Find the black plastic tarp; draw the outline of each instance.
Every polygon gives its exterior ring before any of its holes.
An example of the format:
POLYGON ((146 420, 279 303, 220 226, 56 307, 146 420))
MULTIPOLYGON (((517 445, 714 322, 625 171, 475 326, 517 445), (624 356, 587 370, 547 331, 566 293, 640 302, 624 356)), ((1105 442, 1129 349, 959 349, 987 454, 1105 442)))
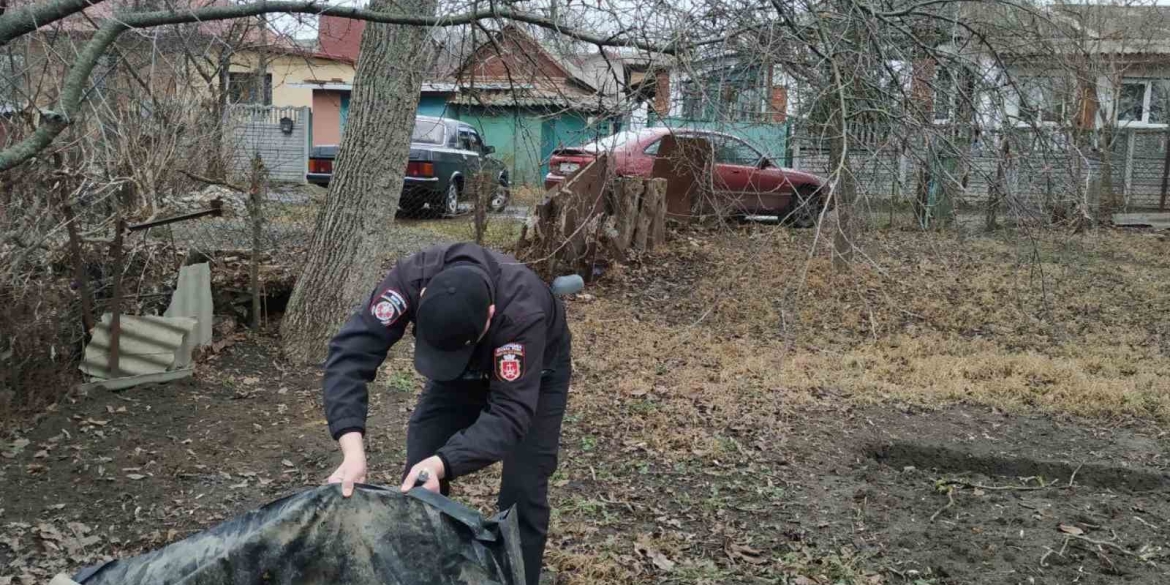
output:
POLYGON ((80 571, 73 579, 83 585, 336 585, 519 585, 525 583, 515 514, 508 510, 490 519, 447 498, 417 488, 408 494, 384 488, 358 486, 351 498, 343 498, 338 485, 327 485, 284 498, 156 551, 80 571))

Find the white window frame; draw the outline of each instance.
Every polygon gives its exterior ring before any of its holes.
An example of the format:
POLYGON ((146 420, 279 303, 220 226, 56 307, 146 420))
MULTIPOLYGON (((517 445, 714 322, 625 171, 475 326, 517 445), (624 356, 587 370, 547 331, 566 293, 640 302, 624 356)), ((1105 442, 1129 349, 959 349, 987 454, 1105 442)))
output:
MULTIPOLYGON (((1170 122, 1149 122, 1150 110, 1150 103, 1152 98, 1154 82, 1165 82, 1170 84, 1170 79, 1151 77, 1130 77, 1121 79, 1119 90, 1116 94, 1116 102, 1113 108, 1113 116, 1115 124, 1121 128, 1144 128, 1157 129, 1170 127, 1170 122), (1121 95, 1125 85, 1140 85, 1144 86, 1142 105, 1142 120, 1120 120, 1121 100, 1121 95)), ((1163 116, 1170 118, 1170 111, 1163 113, 1163 116)))

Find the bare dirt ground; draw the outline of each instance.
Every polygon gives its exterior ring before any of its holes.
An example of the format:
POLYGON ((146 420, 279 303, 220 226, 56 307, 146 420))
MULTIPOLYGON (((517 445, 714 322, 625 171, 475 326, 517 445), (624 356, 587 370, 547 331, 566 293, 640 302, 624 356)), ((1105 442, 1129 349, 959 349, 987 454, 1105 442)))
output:
MULTIPOLYGON (((748 225, 730 230, 688 230, 674 236, 668 250, 632 267, 616 269, 568 305, 575 336, 575 378, 552 495, 555 511, 547 561, 561 583, 748 583, 843 584, 1165 583, 1170 576, 1170 436, 1165 429, 1170 413, 1170 258, 1165 241, 1142 234, 1104 232, 1071 239, 1044 235, 977 238, 889 231, 867 235, 866 256, 849 275, 835 274, 811 233, 748 225)), ((283 363, 271 332, 241 338, 201 365, 194 379, 148 388, 70 396, 34 420, 9 423, 0 438, 0 583, 44 583, 55 572, 154 548, 323 479, 338 461, 320 410, 319 373, 283 363)), ((420 383, 411 370, 409 347, 395 348, 371 395, 370 482, 391 485, 398 479, 406 421, 420 383)), ((490 511, 496 479, 492 470, 458 482, 455 497, 490 511)))

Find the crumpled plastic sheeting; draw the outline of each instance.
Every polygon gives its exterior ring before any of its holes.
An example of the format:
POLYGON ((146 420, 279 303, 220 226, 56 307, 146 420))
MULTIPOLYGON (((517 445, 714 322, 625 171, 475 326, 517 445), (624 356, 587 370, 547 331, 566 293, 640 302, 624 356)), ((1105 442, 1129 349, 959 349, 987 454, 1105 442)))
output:
POLYGON ((487 521, 476 512, 442 496, 417 488, 406 494, 383 488, 359 485, 350 499, 342 498, 338 484, 312 489, 274 502, 157 551, 91 568, 73 576, 81 585, 224 585, 247 584, 284 585, 523 585, 523 566, 515 514, 508 510, 487 521))

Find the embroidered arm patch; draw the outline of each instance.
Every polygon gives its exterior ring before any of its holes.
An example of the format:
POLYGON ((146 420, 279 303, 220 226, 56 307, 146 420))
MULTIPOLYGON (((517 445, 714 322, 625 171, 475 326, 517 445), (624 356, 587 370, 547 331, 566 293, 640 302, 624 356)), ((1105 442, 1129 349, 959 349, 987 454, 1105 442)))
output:
POLYGON ((517 343, 509 343, 500 347, 495 350, 495 372, 497 377, 501 380, 507 382, 514 382, 523 376, 524 362, 524 345, 517 343))
POLYGON ((388 327, 395 323, 402 315, 406 313, 408 306, 403 296, 396 290, 388 289, 379 296, 372 304, 370 309, 373 316, 378 319, 381 324, 388 327))

